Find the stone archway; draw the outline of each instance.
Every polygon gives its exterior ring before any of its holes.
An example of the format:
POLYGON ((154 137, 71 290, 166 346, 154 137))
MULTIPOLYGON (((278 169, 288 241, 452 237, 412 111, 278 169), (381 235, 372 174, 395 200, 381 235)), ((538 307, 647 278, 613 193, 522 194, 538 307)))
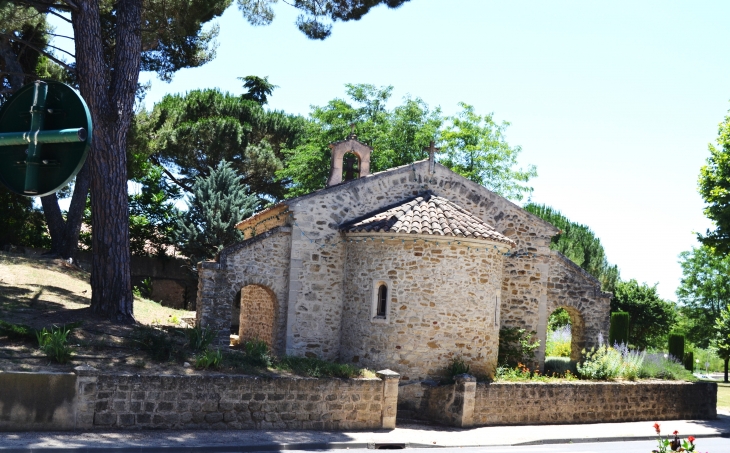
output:
POLYGON ((580 361, 582 357, 581 351, 585 348, 586 341, 585 336, 585 323, 582 315, 578 309, 567 305, 563 305, 556 308, 562 308, 567 311, 570 317, 571 327, 571 347, 570 360, 576 362, 580 361))
POLYGON ((240 310, 239 337, 241 342, 254 339, 258 339, 264 341, 273 350, 276 339, 276 322, 278 303, 275 295, 271 289, 261 285, 248 285, 242 288, 240 298, 240 310))

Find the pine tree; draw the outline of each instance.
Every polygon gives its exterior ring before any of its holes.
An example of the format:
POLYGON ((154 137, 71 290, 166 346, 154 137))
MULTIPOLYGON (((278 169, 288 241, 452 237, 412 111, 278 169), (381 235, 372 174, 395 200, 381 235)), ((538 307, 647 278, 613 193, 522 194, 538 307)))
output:
POLYGON ((257 201, 254 196, 246 195, 246 187, 240 183, 240 178, 227 161, 222 161, 215 169, 210 168, 209 176, 196 178, 193 188, 193 195, 187 202, 188 210, 178 218, 175 236, 181 251, 194 262, 213 257, 223 248, 243 239, 243 235, 234 225, 252 214, 257 209, 257 201))

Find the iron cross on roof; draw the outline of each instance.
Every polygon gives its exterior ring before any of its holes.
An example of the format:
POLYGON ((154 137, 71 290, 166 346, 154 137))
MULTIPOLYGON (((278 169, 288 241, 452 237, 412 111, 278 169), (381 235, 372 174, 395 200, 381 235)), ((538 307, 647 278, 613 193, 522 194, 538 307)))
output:
POLYGON ((40 80, 19 89, 0 109, 0 179, 11 191, 27 196, 40 196, 55 192, 71 180, 81 168, 88 152, 90 142, 91 122, 89 111, 80 95, 68 86, 58 82, 40 80))
POLYGON ((441 148, 439 148, 435 147, 435 142, 431 140, 429 147, 423 149, 429 152, 429 173, 432 174, 435 172, 435 153, 440 152, 441 148))

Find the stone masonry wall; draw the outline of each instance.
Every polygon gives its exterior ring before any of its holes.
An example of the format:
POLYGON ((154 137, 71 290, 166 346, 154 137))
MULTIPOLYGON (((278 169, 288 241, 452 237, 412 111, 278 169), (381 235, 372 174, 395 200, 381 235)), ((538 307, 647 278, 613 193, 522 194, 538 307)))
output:
POLYGON ((339 225, 392 204, 428 191, 460 205, 516 242, 519 250, 540 254, 539 260, 514 258, 505 260, 505 270, 515 272, 510 281, 516 284, 512 287, 504 280, 501 300, 503 313, 513 308, 514 316, 506 321, 525 324, 536 330, 541 321, 546 326, 545 296, 550 237, 557 233, 557 229, 505 199, 437 164, 434 174, 429 173, 427 160, 368 176, 288 201, 293 226, 287 331, 287 353, 299 355, 314 355, 333 360, 338 356, 341 333, 345 260, 344 236, 339 232, 339 225))
POLYGON ((547 288, 547 309, 548 315, 558 308, 565 308, 571 316, 572 331, 571 360, 581 360, 581 349, 596 346, 600 334, 607 340, 610 320, 610 299, 613 294, 600 291, 600 282, 574 263, 558 252, 552 250, 550 262, 550 273, 547 288))
POLYGON ((279 354, 284 353, 287 316, 291 231, 291 227, 279 227, 221 251, 218 262, 201 262, 198 267, 199 271, 199 278, 197 319, 201 326, 214 328, 219 332, 218 341, 220 345, 228 345, 231 325, 231 308, 240 298, 241 290, 248 285, 258 285, 265 288, 275 297, 277 310, 275 314, 274 331, 274 351, 279 354))
MULTIPOLYGON (((360 379, 354 380, 299 378, 265 378, 242 376, 125 376, 100 374, 96 380, 85 385, 82 390, 93 403, 93 422, 87 429, 294 429, 329 430, 377 429, 382 427, 384 382, 379 379, 360 379)), ((397 389, 397 379, 394 384, 397 389)))
POLYGON ((717 383, 694 383, 670 381, 657 382, 579 382, 543 384, 505 383, 477 384, 475 399, 473 426, 502 425, 584 423, 591 423, 699 419, 716 419, 717 383))
POLYGON ((340 360, 375 369, 389 368, 401 374, 401 381, 420 380, 440 377, 453 357, 461 357, 475 374, 492 375, 496 366, 498 347, 498 331, 497 300, 500 291, 503 256, 491 244, 484 241, 467 241, 427 235, 387 235, 376 233, 363 236, 348 234, 340 360), (380 282, 388 287, 387 319, 374 318, 373 302, 380 282))

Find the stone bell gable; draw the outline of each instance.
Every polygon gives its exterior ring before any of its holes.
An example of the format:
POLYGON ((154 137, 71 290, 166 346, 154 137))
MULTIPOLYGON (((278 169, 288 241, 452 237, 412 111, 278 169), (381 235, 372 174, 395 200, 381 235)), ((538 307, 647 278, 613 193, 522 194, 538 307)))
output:
POLYGON ((318 357, 392 369, 412 380, 438 375, 454 356, 466 357, 475 368, 491 374, 495 364, 499 327, 510 325, 536 331, 544 346, 547 319, 554 306, 572 306, 586 329, 581 345, 592 345, 596 331, 607 334, 608 310, 589 308, 608 305, 597 284, 561 261, 549 247, 551 237, 560 232, 553 226, 498 195, 429 159, 374 174, 366 174, 279 204, 238 224, 247 239, 222 251, 216 261, 200 263, 198 321, 219 331, 222 345, 232 328, 244 338, 263 335, 278 353, 318 357), (399 219, 409 211, 408 225, 399 219), (559 291, 553 279, 568 287, 559 291))

